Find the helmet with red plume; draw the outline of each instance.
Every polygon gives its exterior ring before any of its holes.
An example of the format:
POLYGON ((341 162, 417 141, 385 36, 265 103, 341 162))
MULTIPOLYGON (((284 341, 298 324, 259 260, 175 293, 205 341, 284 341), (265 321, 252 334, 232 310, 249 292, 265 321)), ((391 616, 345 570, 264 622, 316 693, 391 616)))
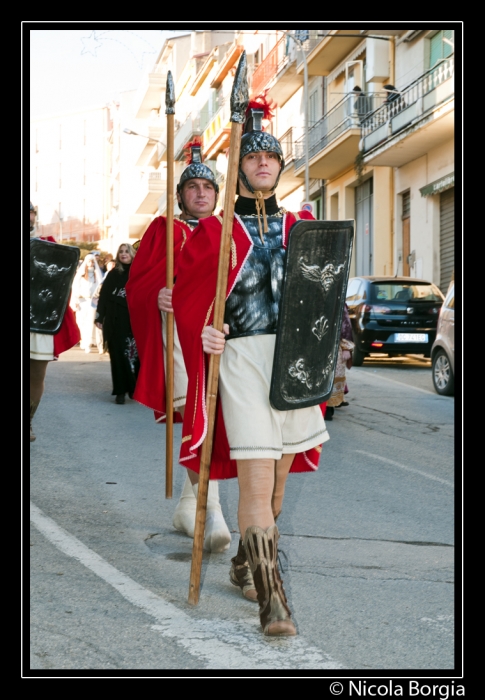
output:
POLYGON ((260 95, 249 102, 246 112, 246 119, 244 127, 244 132, 241 141, 241 145, 239 161, 239 177, 245 186, 250 192, 255 192, 241 169, 241 162, 244 157, 250 153, 254 153, 264 151, 277 153, 281 165, 279 173, 272 189, 276 189, 281 173, 285 166, 284 155, 280 142, 272 135, 264 131, 262 124, 263 119, 271 119, 274 114, 275 104, 267 98, 267 90, 260 95))

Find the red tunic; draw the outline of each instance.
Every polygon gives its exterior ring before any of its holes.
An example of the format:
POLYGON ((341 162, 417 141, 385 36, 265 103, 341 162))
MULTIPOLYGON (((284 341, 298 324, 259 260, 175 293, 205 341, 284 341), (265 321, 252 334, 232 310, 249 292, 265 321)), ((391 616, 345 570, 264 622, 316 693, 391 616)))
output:
MULTIPOLYGON (((206 395, 206 383, 210 357, 203 352, 201 334, 204 327, 212 323, 217 279, 218 261, 222 227, 220 217, 213 216, 200 221, 179 259, 177 279, 173 293, 173 307, 189 381, 182 433, 182 442, 179 460, 181 464, 195 471, 199 472, 201 447, 207 432, 206 395)), ((218 396, 210 471, 210 479, 234 478, 238 475, 236 461, 230 459, 229 448, 220 401, 218 396)), ((234 220, 226 300, 235 284, 239 273, 253 246, 250 235, 236 214, 234 220)), ((321 445, 296 455, 290 472, 313 471, 317 469, 321 445)), ((299 219, 314 219, 310 213, 303 211, 297 215, 290 213, 285 214, 283 220, 283 246, 287 246, 289 229, 299 219)), ((324 413, 324 403, 321 408, 324 413)))
MULTIPOLYGON (((76 322, 75 315, 69 304, 68 304, 60 327, 56 334, 54 334, 53 339, 54 344, 53 349, 54 359, 58 359, 59 355, 73 347, 80 341, 80 332, 76 322)), ((53 237, 50 236, 46 237, 40 237, 41 239, 56 243, 57 242, 53 237)))
MULTIPOLYGON (((140 369, 133 398, 154 411, 157 422, 165 421, 166 407, 165 374, 163 357, 162 320, 157 300, 159 292, 166 284, 166 218, 161 216, 154 219, 143 236, 139 247, 131 265, 129 279, 126 285, 126 294, 132 330, 135 340, 140 361, 140 369)), ((179 220, 174 220, 174 278, 177 272, 179 254, 192 230, 188 224, 179 220)), ((174 411, 174 421, 181 422, 181 415, 174 411)))

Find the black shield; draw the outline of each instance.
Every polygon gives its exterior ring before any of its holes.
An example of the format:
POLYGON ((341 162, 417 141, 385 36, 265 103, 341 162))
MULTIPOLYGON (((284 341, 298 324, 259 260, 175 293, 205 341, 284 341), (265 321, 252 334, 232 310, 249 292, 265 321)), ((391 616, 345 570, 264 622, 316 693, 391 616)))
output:
POLYGON ((298 221, 290 231, 286 259, 270 392, 270 401, 273 407, 279 410, 288 410, 316 405, 326 401, 331 394, 337 358, 350 264, 354 231, 354 221, 306 221, 298 221))
POLYGON ((80 253, 79 248, 51 242, 35 238, 30 240, 30 331, 45 334, 55 334, 60 328, 68 302, 73 279, 76 272, 80 253))

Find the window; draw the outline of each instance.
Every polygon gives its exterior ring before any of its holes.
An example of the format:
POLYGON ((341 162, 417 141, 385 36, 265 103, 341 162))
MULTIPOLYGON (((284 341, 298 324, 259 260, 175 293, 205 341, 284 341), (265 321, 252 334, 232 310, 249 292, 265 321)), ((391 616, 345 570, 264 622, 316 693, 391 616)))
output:
POLYGON ((321 196, 318 197, 312 200, 313 210, 313 211, 315 218, 319 220, 322 219, 322 200, 321 196))
POLYGON ((309 125, 310 127, 317 122, 319 117, 318 102, 319 91, 316 89, 310 94, 309 99, 309 114, 308 112, 309 125))
POLYGON ((453 42, 453 30, 449 29, 441 30, 430 39, 430 68, 432 68, 441 60, 445 59, 453 53, 453 48, 445 39, 453 42))

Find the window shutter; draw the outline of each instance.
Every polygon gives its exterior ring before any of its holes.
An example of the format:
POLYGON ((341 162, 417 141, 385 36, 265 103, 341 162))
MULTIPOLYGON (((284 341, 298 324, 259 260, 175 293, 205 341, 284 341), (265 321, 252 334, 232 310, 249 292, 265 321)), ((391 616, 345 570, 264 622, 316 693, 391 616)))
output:
POLYGON ((435 35, 431 38, 430 43, 430 69, 434 66, 441 57, 441 49, 443 33, 442 30, 435 35))

